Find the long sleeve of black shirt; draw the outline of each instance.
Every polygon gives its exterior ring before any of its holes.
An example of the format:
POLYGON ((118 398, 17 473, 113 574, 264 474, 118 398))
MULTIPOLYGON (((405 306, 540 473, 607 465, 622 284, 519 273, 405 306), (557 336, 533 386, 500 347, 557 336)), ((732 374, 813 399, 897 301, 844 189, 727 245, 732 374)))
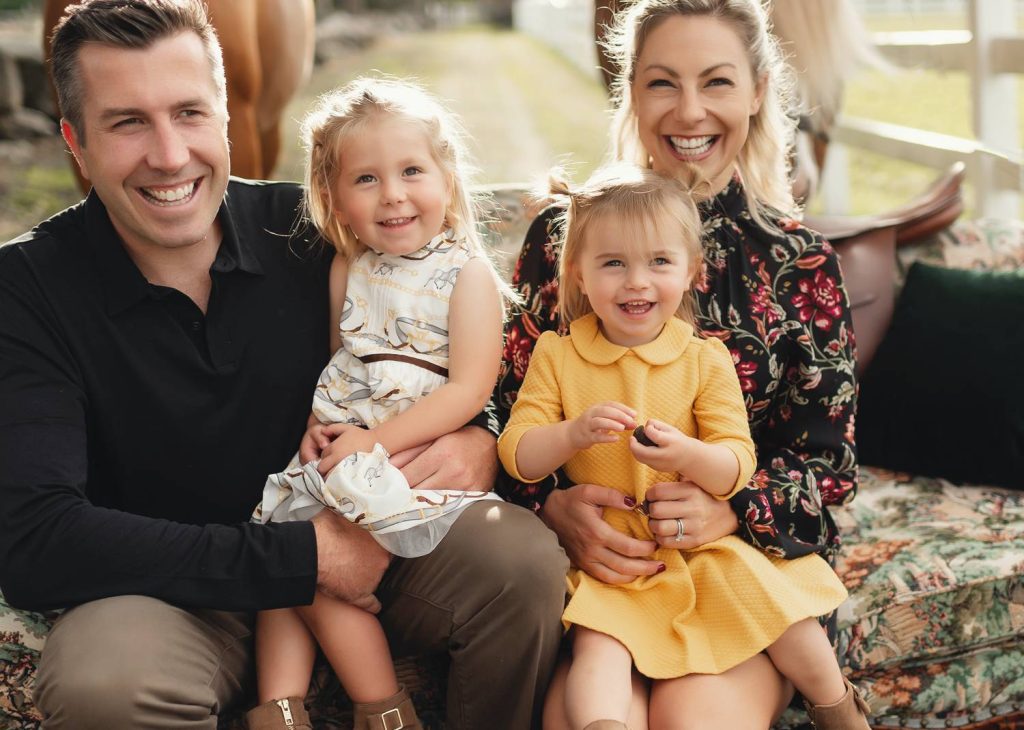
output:
POLYGON ((232 182, 219 218, 225 237, 211 271, 213 287, 205 314, 180 292, 148 284, 123 250, 100 202, 94 196, 0 249, 0 586, 11 605, 35 609, 63 607, 112 595, 143 594, 180 605, 249 611, 310 602, 316 582, 316 540, 311 524, 253 525, 246 520, 260 497, 266 475, 284 467, 301 437, 317 375, 328 357, 327 256, 290 237, 300 194, 294 185, 232 182))

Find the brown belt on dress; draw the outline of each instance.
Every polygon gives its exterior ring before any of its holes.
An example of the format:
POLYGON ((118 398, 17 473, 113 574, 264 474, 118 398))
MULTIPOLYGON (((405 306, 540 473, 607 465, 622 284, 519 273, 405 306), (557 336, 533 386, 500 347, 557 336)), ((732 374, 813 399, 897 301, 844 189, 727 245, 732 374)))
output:
POLYGON ((374 362, 385 361, 397 361, 417 366, 425 369, 446 378, 449 376, 448 370, 434 363, 405 355, 380 353, 363 356, 359 356, 358 359, 367 364, 374 362))

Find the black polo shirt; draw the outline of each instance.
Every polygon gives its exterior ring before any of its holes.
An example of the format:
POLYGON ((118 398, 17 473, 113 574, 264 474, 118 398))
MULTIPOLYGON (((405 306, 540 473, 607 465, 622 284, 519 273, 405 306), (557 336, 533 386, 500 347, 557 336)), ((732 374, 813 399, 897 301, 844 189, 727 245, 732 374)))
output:
POLYGON ((247 523, 268 474, 282 469, 296 449, 304 429, 317 376, 329 357, 327 276, 330 254, 301 235, 293 235, 301 192, 295 184, 231 181, 219 215, 224 238, 211 269, 212 289, 205 316, 181 291, 149 284, 129 258, 95 194, 0 249, 0 586, 10 603, 26 608, 61 607, 112 595, 145 594, 181 605, 228 609, 256 609, 308 603, 314 594, 316 571, 315 536, 309 522, 262 526, 247 523))

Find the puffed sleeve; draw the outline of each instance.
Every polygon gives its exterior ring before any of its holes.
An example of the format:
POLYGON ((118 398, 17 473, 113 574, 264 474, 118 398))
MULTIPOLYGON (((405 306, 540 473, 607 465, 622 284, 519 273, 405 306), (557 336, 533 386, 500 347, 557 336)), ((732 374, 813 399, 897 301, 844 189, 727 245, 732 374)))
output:
POLYGON ((502 465, 511 477, 522 482, 528 481, 519 473, 516 462, 516 455, 519 443, 525 433, 536 427, 557 423, 564 420, 561 396, 561 371, 559 354, 562 350, 558 335, 550 331, 541 334, 537 342, 524 380, 506 426, 498 441, 498 452, 502 465))
POLYGON ((817 551, 833 557, 839 546, 837 530, 825 506, 847 503, 856 492, 857 466, 854 427, 856 400, 855 353, 850 306, 836 253, 826 241, 800 226, 786 232, 801 242, 798 254, 785 261, 769 279, 783 314, 778 324, 785 346, 774 350, 786 356, 771 363, 777 370, 776 388, 762 410, 752 416, 752 434, 758 449, 758 464, 750 485, 730 500, 741 519, 741 534, 753 544, 771 553, 791 558, 817 551))
MULTIPOLYGON (((523 383, 535 344, 542 333, 558 330, 557 291, 557 255, 560 233, 557 224, 559 208, 550 206, 536 218, 528 230, 513 276, 513 286, 522 298, 522 305, 513 311, 507 324, 502 366, 493 399, 499 425, 503 427, 508 423, 512 407, 523 383)), ((560 480, 558 473, 535 483, 527 484, 513 478, 506 473, 500 473, 495 490, 506 500, 537 511, 560 480)))

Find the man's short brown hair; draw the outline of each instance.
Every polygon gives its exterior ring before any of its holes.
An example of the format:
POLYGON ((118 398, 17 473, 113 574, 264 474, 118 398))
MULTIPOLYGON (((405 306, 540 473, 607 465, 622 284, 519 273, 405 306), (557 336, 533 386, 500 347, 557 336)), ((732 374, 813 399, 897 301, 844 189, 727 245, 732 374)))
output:
POLYGON ((209 21, 204 3, 200 0, 86 0, 67 8, 64 15, 55 27, 51 37, 51 71, 61 113, 74 130, 81 144, 85 144, 82 112, 84 91, 77 62, 80 49, 85 43, 98 43, 116 47, 139 49, 146 48, 158 41, 185 32, 193 32, 202 40, 210 65, 219 99, 226 100, 226 84, 221 50, 216 33, 209 21))

